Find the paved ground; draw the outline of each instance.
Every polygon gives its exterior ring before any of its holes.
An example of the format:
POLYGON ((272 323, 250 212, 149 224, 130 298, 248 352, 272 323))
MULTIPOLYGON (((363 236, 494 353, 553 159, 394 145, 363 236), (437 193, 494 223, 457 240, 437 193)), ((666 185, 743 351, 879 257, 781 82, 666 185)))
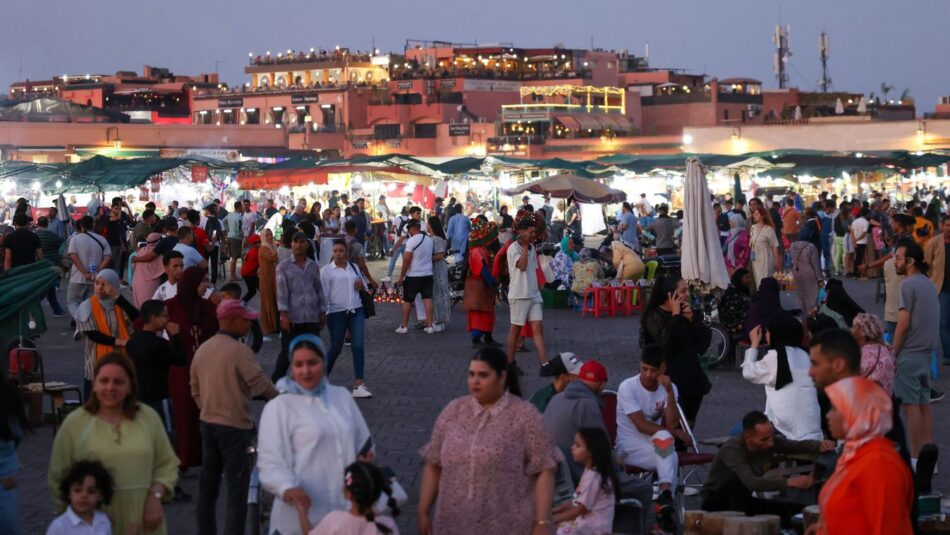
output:
MULTIPOLYGON (((465 372, 471 349, 465 329, 465 311, 456 306, 449 330, 441 334, 425 335, 420 331, 398 336, 392 332, 397 324, 397 305, 377 305, 378 315, 367 323, 366 381, 376 397, 358 402, 373 432, 381 462, 392 467, 409 493, 413 504, 417 499, 421 468, 417 451, 428 439, 435 418, 448 401, 465 393, 465 372)), ((550 352, 571 351, 588 358, 597 358, 609 368, 609 388, 615 389, 622 380, 637 373, 639 316, 595 319, 581 317, 576 311, 545 311, 546 342, 550 352)), ((42 533, 53 515, 45 478, 53 435, 51 427, 42 427, 25 439, 19 450, 23 470, 19 478, 21 511, 24 533, 42 533)), ((748 384, 735 369, 710 372, 713 388, 703 405, 696 431, 698 437, 720 436, 746 412, 764 407, 763 388, 748 384)), ((50 380, 79 381, 81 377, 81 345, 70 338, 65 320, 53 319, 50 331, 40 341, 40 347, 46 357, 50 380)), ((194 502, 166 506, 170 534, 195 533, 194 502)), ((870 310, 881 314, 882 306, 873 304, 873 283, 848 281, 847 287, 857 301, 870 310)), ((519 356, 521 366, 527 371, 523 389, 529 393, 544 385, 538 378, 536 352, 519 356)), ((353 378, 349 353, 345 349, 331 382, 347 386, 353 378)), ((937 443, 943 445, 950 436, 947 414, 943 411, 947 401, 937 405, 937 443)), ((265 345, 260 354, 260 363, 269 374, 280 346, 276 340, 265 345)), ((404 533, 414 533, 414 505, 409 505, 398 520, 404 533)), ((197 474, 193 472, 180 483, 188 492, 197 493, 197 474)), ((501 309, 496 327, 496 338, 506 329, 507 310, 501 309)), ((936 487, 950 487, 948 476, 936 476, 936 487)), ((943 377, 936 383, 941 390, 950 389, 950 383, 943 377)), ((943 472, 950 475, 950 463, 941 461, 943 472)), ((373 272, 383 268, 381 263, 374 263, 373 272)))

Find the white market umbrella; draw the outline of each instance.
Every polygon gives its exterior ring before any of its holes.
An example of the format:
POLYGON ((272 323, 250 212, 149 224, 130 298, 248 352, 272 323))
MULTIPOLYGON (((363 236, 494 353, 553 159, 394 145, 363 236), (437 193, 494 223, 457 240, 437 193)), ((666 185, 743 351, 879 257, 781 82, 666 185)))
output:
POLYGON ((794 113, 794 120, 799 122, 802 118, 802 113, 801 108, 798 104, 795 108, 794 113))
POLYGON ((845 113, 844 107, 842 102, 840 98, 836 99, 835 112, 837 115, 841 115, 845 113))
POLYGON ((626 200, 626 194, 619 190, 614 189, 589 179, 570 174, 558 174, 550 176, 512 188, 502 191, 507 195, 513 196, 528 192, 539 194, 548 194, 556 198, 565 198, 573 196, 581 203, 619 203, 626 200))
POLYGON ((862 95, 860 99, 857 107, 857 111, 859 114, 863 114, 867 113, 867 102, 866 97, 862 95))
POLYGON ((708 291, 718 288, 724 290, 728 287, 729 280, 710 199, 710 194, 702 164, 698 158, 692 157, 686 161, 686 172, 684 182, 684 224, 682 238, 681 274, 688 283, 699 286, 702 291, 708 291))

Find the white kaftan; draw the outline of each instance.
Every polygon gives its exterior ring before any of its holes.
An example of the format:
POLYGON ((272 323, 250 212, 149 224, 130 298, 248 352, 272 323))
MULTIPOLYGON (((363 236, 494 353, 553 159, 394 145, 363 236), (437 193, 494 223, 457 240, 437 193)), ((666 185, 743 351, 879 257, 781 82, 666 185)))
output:
POLYGON ((265 489, 278 497, 274 502, 268 534, 279 531, 282 535, 302 535, 295 508, 280 499, 286 489, 301 487, 310 496, 311 504, 308 516, 311 524, 315 526, 331 511, 350 509, 350 503, 342 496, 344 468, 355 461, 358 453, 370 438, 370 432, 360 411, 348 389, 327 384, 327 404, 321 397, 284 393, 267 403, 262 413, 258 438, 258 466, 260 480, 265 489))

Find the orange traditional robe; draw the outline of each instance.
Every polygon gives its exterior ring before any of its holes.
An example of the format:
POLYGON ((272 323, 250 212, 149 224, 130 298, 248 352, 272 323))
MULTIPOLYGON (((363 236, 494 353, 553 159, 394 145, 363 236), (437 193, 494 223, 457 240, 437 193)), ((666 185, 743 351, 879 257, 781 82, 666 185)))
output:
POLYGON ((845 467, 836 471, 824 486, 819 498, 821 510, 820 533, 824 535, 854 534, 871 535, 913 535, 910 514, 913 497, 913 482, 910 470, 898 454, 893 443, 885 438, 877 438, 861 446, 845 467))

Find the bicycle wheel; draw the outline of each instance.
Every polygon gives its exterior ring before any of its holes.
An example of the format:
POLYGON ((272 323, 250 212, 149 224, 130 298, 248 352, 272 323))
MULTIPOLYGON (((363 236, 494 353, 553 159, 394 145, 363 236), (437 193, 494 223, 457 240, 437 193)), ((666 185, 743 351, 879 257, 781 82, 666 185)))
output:
POLYGON ((725 361, 730 349, 731 343, 731 339, 727 330, 720 323, 711 323, 708 325, 712 332, 710 345, 706 352, 701 356, 701 360, 705 363, 708 369, 715 369, 725 361))

